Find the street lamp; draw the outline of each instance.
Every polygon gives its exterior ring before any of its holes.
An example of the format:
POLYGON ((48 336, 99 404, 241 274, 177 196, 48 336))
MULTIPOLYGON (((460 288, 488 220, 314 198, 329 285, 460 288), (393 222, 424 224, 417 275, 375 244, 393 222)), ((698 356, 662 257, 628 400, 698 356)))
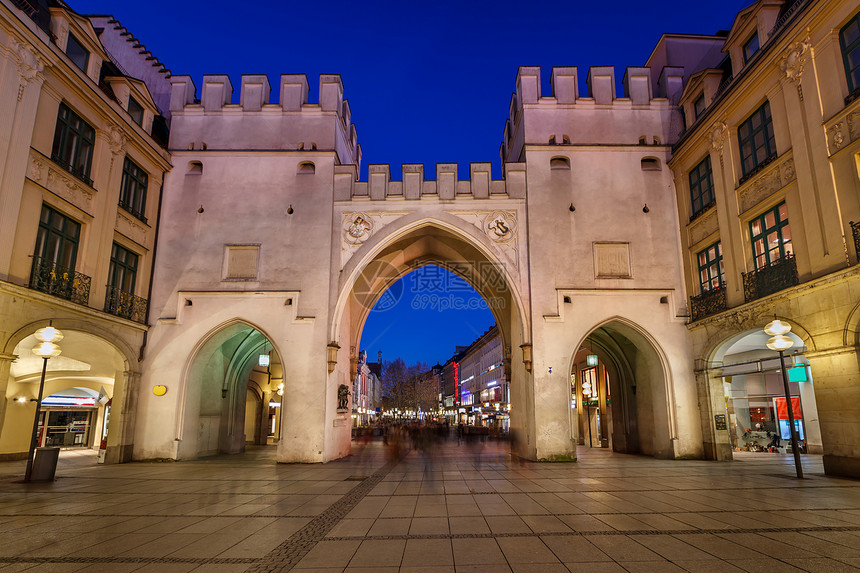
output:
MULTIPOLYGON (((802 479, 803 475, 796 429, 791 400, 787 374, 784 362, 783 352, 791 348, 794 344, 793 340, 785 335, 791 330, 791 326, 787 323, 776 319, 768 323, 764 328, 764 332, 770 336, 766 344, 768 348, 779 352, 781 370, 790 429, 790 435, 796 470, 796 474, 798 478, 802 479)), ((777 431, 779 431, 778 424, 780 424, 777 419, 777 431)))
POLYGON ((38 424, 46 374, 47 362, 49 358, 61 355, 61 350, 56 343, 63 339, 63 335, 61 331, 50 325, 36 331, 34 335, 40 342, 37 346, 32 349, 32 352, 43 359, 39 390, 36 404, 33 427, 31 438, 25 475, 25 482, 29 482, 32 474, 34 453, 36 447, 38 432, 38 424))

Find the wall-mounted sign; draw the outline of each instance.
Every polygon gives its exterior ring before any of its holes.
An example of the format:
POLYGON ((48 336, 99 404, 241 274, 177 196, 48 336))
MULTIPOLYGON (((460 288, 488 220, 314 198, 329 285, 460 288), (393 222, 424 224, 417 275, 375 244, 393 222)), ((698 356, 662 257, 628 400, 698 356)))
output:
POLYGON ((155 385, 153 388, 153 394, 157 396, 161 396, 165 395, 167 391, 167 387, 163 385, 155 385))
POLYGON ((727 430, 726 415, 724 414, 716 414, 715 417, 715 430, 727 430))

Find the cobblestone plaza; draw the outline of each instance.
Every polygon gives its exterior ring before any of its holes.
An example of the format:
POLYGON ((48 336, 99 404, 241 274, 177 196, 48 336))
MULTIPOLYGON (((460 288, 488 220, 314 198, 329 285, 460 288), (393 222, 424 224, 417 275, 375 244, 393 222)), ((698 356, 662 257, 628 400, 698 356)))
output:
POLYGON ((191 461, 97 466, 91 454, 61 458, 57 481, 46 484, 22 484, 23 462, 0 463, 0 571, 236 571, 440 571, 595 571, 852 571, 860 568, 860 485, 857 481, 824 476, 820 456, 803 456, 807 479, 795 480, 791 455, 741 453, 732 462, 668 461, 579 447, 577 463, 514 465, 505 449, 491 441, 479 450, 450 440, 427 459, 414 450, 398 462, 388 463, 381 442, 374 442, 345 459, 323 465, 273 464, 274 448, 259 448, 242 455, 191 461))

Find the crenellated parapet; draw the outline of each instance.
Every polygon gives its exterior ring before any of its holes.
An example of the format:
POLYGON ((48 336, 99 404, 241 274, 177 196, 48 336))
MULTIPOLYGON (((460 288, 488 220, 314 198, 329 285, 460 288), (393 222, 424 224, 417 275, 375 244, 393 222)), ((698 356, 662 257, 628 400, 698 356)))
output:
POLYGON ((391 181, 389 164, 373 164, 368 166, 368 181, 357 181, 356 165, 336 165, 334 173, 334 201, 349 201, 434 200, 447 201, 481 199, 525 199, 526 181, 524 163, 505 163, 505 178, 501 180, 492 180, 490 163, 470 163, 470 180, 460 180, 457 163, 440 163, 435 165, 435 179, 425 178, 425 166, 421 164, 402 164, 402 181, 391 181))
POLYGON ((516 90, 512 96, 501 149, 502 161, 520 161, 524 145, 635 145, 644 143, 650 145, 664 145, 674 140, 680 130, 680 115, 676 121, 670 116, 677 113, 677 102, 683 86, 683 68, 662 68, 659 80, 654 80, 650 67, 627 67, 622 78, 623 95, 618 94, 614 66, 590 67, 586 78, 587 94, 580 93, 578 67, 553 67, 551 80, 552 94, 546 95, 541 94, 541 71, 539 67, 519 67, 516 79, 516 90))
POLYGON ((234 94, 233 85, 228 75, 204 75, 199 94, 190 76, 175 76, 171 78, 170 110, 172 115, 170 149, 177 150, 280 150, 336 152, 339 163, 360 165, 361 153, 348 102, 343 98, 343 85, 339 75, 327 74, 319 76, 319 103, 312 103, 308 101, 309 88, 307 76, 303 74, 284 74, 280 78, 275 102, 271 102, 273 88, 266 75, 242 75, 238 98, 234 94))

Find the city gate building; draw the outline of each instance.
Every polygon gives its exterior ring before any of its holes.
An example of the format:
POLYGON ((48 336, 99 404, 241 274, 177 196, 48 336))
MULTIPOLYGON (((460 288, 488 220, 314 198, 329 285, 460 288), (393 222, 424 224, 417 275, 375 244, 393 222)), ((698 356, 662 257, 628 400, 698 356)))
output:
POLYGON ((824 453, 827 472, 860 476, 857 337, 858 161, 857 97, 860 32, 856 2, 760 0, 740 13, 727 35, 662 37, 646 64, 617 74, 613 67, 552 68, 550 93, 543 93, 540 68, 519 68, 501 145, 503 179, 492 180, 490 164, 402 165, 402 181, 392 180, 387 164, 370 164, 366 182, 359 179, 363 151, 339 75, 319 76, 319 101, 310 103, 306 75, 245 75, 234 89, 229 76, 172 76, 112 19, 82 18, 66 8, 25 0, 0 0, 3 31, 0 149, 4 162, 0 216, 0 307, 2 314, 0 454, 21 455, 29 433, 20 429, 35 382, 29 336, 50 320, 69 334, 68 362, 56 361, 52 389, 105 387, 114 404, 107 440, 110 461, 158 458, 184 459, 243 451, 246 444, 276 441, 280 462, 325 462, 350 453, 350 391, 359 367, 359 342, 368 313, 393 282, 420 266, 434 264, 460 275, 484 297, 496 320, 509 394, 510 426, 521 435, 521 455, 534 460, 571 460, 579 443, 663 458, 725 459, 784 427, 761 327, 777 316, 792 325, 798 352, 790 357, 806 450, 824 453), (91 159, 62 155, 69 130, 91 143, 91 159), (43 234, 81 258, 45 256, 43 234), (112 305, 114 293, 147 308, 143 315, 125 316, 128 304, 112 305), (167 150, 156 139, 159 116, 171 119, 167 150), (81 365, 82 348, 98 349, 101 362, 81 365), (91 293, 78 297, 84 277, 93 277, 91 293), (135 281, 120 284, 110 277, 127 275, 133 265, 135 281))

